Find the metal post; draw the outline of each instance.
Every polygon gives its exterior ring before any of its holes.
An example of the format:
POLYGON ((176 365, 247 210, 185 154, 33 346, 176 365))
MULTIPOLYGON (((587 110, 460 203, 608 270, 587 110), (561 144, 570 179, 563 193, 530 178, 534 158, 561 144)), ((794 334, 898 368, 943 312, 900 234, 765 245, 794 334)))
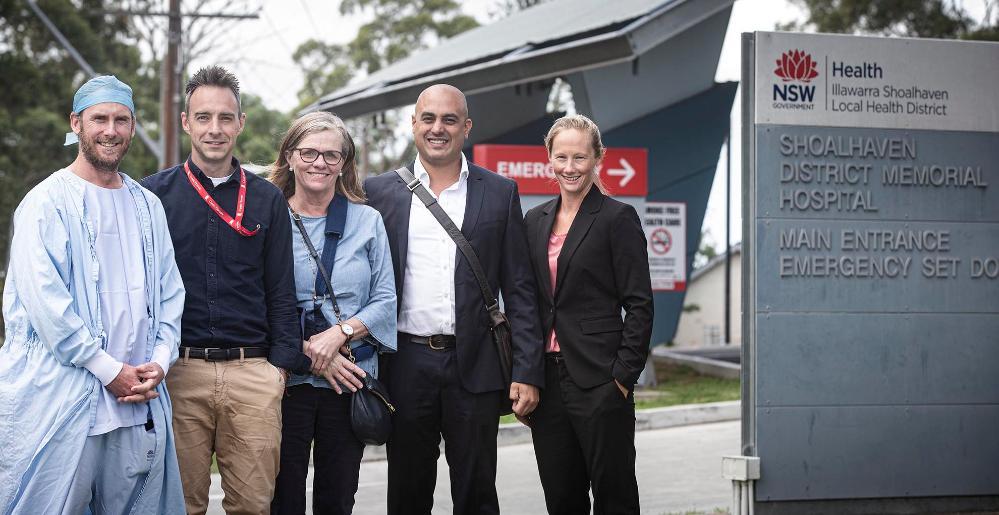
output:
POLYGON ((731 146, 732 142, 731 119, 731 112, 730 114, 728 128, 728 134, 726 142, 726 190, 725 211, 726 215, 725 226, 725 253, 724 304, 724 341, 726 345, 731 344, 731 334, 730 330, 731 314, 731 247, 730 241, 731 223, 731 146))

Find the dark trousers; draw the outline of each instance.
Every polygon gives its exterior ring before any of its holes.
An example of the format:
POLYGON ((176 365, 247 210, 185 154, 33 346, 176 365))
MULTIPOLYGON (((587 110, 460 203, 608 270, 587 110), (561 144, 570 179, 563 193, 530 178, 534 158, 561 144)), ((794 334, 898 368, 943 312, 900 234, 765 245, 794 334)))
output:
POLYGON ((328 388, 316 388, 307 384, 288 387, 282 402, 282 435, 280 465, 271 511, 273 515, 306 514, 306 483, 311 450, 314 465, 313 500, 312 514, 351 514, 354 504, 354 496, 358 487, 359 470, 364 446, 354 435, 350 424, 349 411, 351 397, 348 391, 341 395, 328 388))
POLYGON ((550 356, 545 359, 545 385, 538 408, 531 415, 533 441, 542 485, 549 514, 587 514, 590 510, 589 489, 593 490, 593 513, 599 515, 622 514, 636 514, 640 512, 637 482, 635 474, 635 413, 633 393, 626 399, 613 381, 588 389, 580 388, 571 378, 563 361, 557 361, 550 356))
POLYGON ((451 490, 455 514, 499 514, 495 483, 497 459, 496 443, 498 424, 500 392, 472 394, 461 386, 455 349, 433 350, 427 346, 408 342, 400 335, 398 351, 387 360, 387 378, 390 395, 398 410, 394 416, 392 436, 388 444, 388 514, 430 514, 433 504, 440 439, 444 437, 446 458, 449 466, 451 490))

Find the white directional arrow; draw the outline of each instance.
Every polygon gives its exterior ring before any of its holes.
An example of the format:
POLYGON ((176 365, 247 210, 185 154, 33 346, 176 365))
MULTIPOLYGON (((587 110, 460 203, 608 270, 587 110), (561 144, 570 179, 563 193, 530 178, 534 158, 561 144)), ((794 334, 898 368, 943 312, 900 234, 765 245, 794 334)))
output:
POLYGON ((607 172, 608 176, 622 177, 618 185, 623 188, 635 177, 636 173, 634 169, 626 159, 622 158, 619 161, 622 168, 616 168, 608 169, 607 172))

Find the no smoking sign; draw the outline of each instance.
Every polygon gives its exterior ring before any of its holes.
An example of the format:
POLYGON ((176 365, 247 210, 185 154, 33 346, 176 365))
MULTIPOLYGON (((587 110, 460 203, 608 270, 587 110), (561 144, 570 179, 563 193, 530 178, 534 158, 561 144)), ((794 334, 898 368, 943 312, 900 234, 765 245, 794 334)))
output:
POLYGON ((685 292, 686 276, 686 203, 680 202, 648 201, 646 206, 643 224, 648 246, 649 266, 653 292, 685 292))
POLYGON ((654 253, 661 255, 666 255, 672 246, 672 237, 668 230, 662 228, 658 228, 653 230, 650 236, 650 246, 654 253))

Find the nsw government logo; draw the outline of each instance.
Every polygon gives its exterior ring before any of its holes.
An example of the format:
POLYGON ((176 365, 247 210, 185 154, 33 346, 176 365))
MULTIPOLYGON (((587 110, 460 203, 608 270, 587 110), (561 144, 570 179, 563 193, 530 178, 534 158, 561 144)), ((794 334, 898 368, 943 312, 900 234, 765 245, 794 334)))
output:
POLYGON ((781 55, 780 59, 776 60, 777 67, 773 72, 781 81, 773 85, 773 107, 779 109, 810 110, 814 108, 815 92, 816 86, 809 83, 818 76, 817 63, 810 54, 799 50, 789 50, 781 55))

